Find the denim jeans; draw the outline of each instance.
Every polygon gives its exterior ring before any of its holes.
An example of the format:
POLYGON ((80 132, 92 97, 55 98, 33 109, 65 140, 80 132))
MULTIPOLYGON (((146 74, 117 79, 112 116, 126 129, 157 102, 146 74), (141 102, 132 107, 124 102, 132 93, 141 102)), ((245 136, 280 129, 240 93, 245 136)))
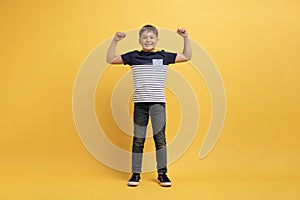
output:
POLYGON ((156 153, 156 157, 157 169, 158 173, 167 173, 167 159, 165 131, 166 122, 166 118, 165 103, 139 102, 134 104, 134 134, 132 148, 132 173, 140 173, 141 171, 144 144, 146 137, 146 132, 149 119, 149 115, 151 118, 153 133, 153 138, 155 143, 156 153))

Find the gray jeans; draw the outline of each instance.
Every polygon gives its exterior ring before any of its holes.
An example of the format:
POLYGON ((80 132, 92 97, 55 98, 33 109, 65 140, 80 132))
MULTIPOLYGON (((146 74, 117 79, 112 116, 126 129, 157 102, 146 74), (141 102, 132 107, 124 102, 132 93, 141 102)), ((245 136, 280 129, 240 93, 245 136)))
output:
POLYGON ((167 173, 167 160, 165 131, 166 121, 166 116, 165 103, 140 102, 134 104, 134 134, 132 148, 132 173, 140 173, 141 171, 144 144, 146 137, 146 132, 149 119, 149 115, 151 118, 153 133, 153 138, 155 143, 156 153, 156 157, 157 169, 158 173, 167 173))

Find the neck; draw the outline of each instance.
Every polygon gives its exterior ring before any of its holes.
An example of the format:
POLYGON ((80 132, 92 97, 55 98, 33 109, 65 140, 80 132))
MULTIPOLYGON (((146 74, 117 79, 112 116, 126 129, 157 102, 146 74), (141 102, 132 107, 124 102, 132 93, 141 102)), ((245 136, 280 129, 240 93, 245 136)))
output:
POLYGON ((147 52, 154 52, 154 49, 149 50, 145 49, 142 49, 142 51, 147 52))

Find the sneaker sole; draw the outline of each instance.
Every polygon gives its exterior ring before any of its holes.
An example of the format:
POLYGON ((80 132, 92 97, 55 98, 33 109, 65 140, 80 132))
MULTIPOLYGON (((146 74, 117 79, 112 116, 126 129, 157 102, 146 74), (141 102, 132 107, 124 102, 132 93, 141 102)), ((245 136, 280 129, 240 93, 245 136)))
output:
POLYGON ((158 180, 158 184, 159 182, 160 186, 165 187, 171 187, 172 183, 171 185, 171 182, 169 182, 163 183, 158 180))
POLYGON ((134 187, 139 185, 139 182, 128 182, 128 186, 130 186, 134 187))

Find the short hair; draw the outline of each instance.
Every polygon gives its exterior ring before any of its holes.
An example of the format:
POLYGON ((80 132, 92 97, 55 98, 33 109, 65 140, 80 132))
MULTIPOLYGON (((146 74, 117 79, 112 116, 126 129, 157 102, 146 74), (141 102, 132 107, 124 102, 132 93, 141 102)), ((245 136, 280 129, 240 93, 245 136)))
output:
POLYGON ((145 25, 140 29, 139 34, 140 38, 141 37, 142 33, 146 31, 149 32, 153 32, 156 36, 157 38, 158 36, 158 31, 156 27, 152 25, 147 24, 149 25, 145 25))

